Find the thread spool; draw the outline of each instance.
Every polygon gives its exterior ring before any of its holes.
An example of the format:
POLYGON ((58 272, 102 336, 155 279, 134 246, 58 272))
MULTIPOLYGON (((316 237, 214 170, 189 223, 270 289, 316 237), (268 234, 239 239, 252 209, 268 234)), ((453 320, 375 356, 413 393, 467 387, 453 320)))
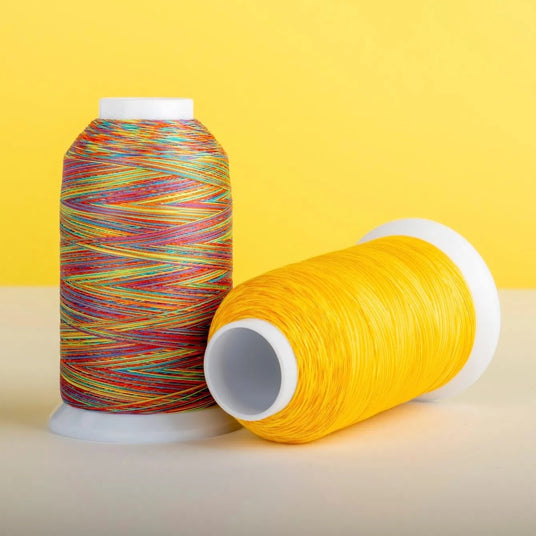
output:
MULTIPOLYGON (((212 323, 205 359, 205 374, 210 391, 219 405, 253 432, 269 440, 291 443, 301 443, 317 439, 395 405, 389 398, 393 392, 405 394, 396 404, 412 399, 431 401, 451 396, 467 388, 481 376, 493 357, 500 331, 500 308, 496 286, 486 265, 476 250, 459 234, 445 226, 428 220, 408 219, 388 223, 368 233, 352 250, 367 247, 368 266, 376 266, 370 275, 379 287, 362 294, 372 299, 364 304, 352 296, 345 298, 350 305, 336 316, 332 293, 344 291, 333 268, 351 253, 339 252, 332 258, 330 254, 271 272, 235 288, 222 303, 212 323), (422 254, 431 255, 427 265, 430 274, 418 274, 425 269, 411 260, 411 248, 392 257, 393 263, 401 264, 407 275, 403 288, 402 278, 389 282, 389 267, 374 262, 370 250, 387 242, 408 242, 412 248, 427 250, 422 254), (390 363, 373 352, 388 337, 400 342, 400 351, 406 352, 407 363, 397 364, 397 347, 389 354, 394 361, 390 363), (328 354, 326 348, 334 349, 333 344, 354 343, 358 334, 363 356, 328 354), (318 285, 316 297, 328 310, 317 307, 314 293, 306 293, 303 278, 312 261, 326 269, 314 272, 311 285, 318 285), (432 304, 420 282, 425 275, 427 285, 436 284, 446 304, 432 304), (361 332, 344 333, 343 324, 357 316, 357 307, 362 308, 361 332), (439 377, 428 379, 428 390, 410 393, 414 382, 417 387, 424 367, 439 377), (360 386, 365 402, 356 391, 332 395, 342 374, 344 385, 360 386), (420 329, 427 329, 426 348, 441 349, 438 355, 422 353, 420 329), (397 303, 377 299, 382 285, 389 288, 397 303), (396 364, 405 381, 403 385, 387 374, 396 364), (334 334, 331 339, 321 330, 323 322, 332 325, 334 334), (358 359, 365 361, 368 377, 361 379, 355 371, 364 364, 358 359), (398 325, 397 319, 390 317, 396 310, 404 312, 400 319, 411 325, 398 325), (431 310, 415 310, 421 297, 431 310), (467 337, 465 349, 457 348, 458 337, 467 337), (291 295, 293 287, 307 295, 302 298, 291 295), (310 310, 319 316, 311 319, 306 313, 310 310), (373 298, 375 310, 367 309, 373 298), (373 332, 376 336, 367 337, 368 328, 373 332), (379 317, 384 324, 373 326, 379 317), (378 385, 382 373, 388 376, 378 385), (466 329, 466 334, 458 334, 459 329, 466 329), (331 399, 324 400, 329 389, 331 399), (325 415, 320 418, 314 408, 325 415), (406 268, 403 259, 411 261, 406 268), (310 301, 302 305, 300 299, 310 301), (323 362, 317 355, 325 355, 323 362), (345 422, 339 416, 343 411, 345 422)), ((360 268, 356 265, 355 272, 351 272, 358 278, 360 268)))
POLYGON ((202 372, 202 358, 211 315, 231 286, 230 197, 226 155, 204 126, 194 119, 192 99, 130 98, 108 98, 100 100, 99 117, 77 139, 65 156, 61 216, 62 260, 61 295, 62 317, 62 340, 61 381, 63 404, 52 414, 49 425, 52 432, 80 439, 109 442, 144 443, 193 439, 226 433, 237 428, 236 423, 216 406, 207 389, 202 372), (204 219, 195 219, 202 211, 204 219))

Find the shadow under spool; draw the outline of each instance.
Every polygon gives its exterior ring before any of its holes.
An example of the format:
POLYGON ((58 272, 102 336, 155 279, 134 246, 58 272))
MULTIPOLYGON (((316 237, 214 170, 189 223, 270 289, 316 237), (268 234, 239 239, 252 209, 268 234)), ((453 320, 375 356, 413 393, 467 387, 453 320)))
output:
MULTIPOLYGON (((242 421, 258 421, 275 415, 286 407, 292 399, 299 381, 298 367, 292 346, 280 329, 266 320, 255 318, 245 318, 223 325, 210 337, 205 356, 205 375, 209 389, 217 402, 227 413, 242 421)), ((450 228, 432 221, 420 219, 405 219, 391 222, 376 228, 361 239, 360 243, 388 236, 407 236, 417 238, 432 244, 448 256, 459 269, 471 294, 476 316, 476 327, 473 345, 469 357, 457 375, 441 387, 418 397, 418 400, 431 401, 451 396, 467 388, 481 376, 491 361, 497 345, 500 331, 500 308, 497 290, 490 272, 482 258, 469 242, 450 228)))

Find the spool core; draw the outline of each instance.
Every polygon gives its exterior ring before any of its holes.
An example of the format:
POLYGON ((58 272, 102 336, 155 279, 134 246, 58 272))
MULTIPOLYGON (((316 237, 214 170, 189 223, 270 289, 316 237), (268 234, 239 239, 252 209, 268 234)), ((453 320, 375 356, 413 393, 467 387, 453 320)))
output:
MULTIPOLYGON (((198 410, 168 413, 142 414, 128 414, 89 410, 77 408, 63 402, 53 413, 49 421, 49 429, 57 434, 78 439, 103 442, 120 443, 149 443, 179 441, 198 439, 227 433, 239 429, 239 424, 216 406, 198 410)), ((99 118, 118 120, 142 119, 151 120, 172 120, 193 119, 193 100, 182 98, 102 98, 99 103, 99 118)))
POLYGON ((256 421, 272 415, 282 410, 291 400, 297 385, 298 371, 295 356, 291 346, 284 334, 277 327, 265 320, 250 318, 229 323, 218 330, 209 341, 205 355, 205 377, 210 390, 220 407, 235 418, 250 421, 256 421))
MULTIPOLYGON (((298 377, 296 360, 291 346, 284 334, 269 322, 254 318, 249 318, 229 323, 216 331, 209 342, 205 355, 205 374, 208 387, 216 401, 227 413, 241 420, 256 421, 271 416, 285 408, 292 398, 296 389, 298 377), (279 364, 279 371, 275 371, 275 364, 279 364), (267 368, 271 371, 268 375, 264 372, 267 368)), ((385 224, 368 233, 359 243, 389 236, 409 236, 429 242, 445 253, 459 268, 472 295, 476 316, 476 328, 472 351, 465 365, 455 377, 442 387, 420 396, 416 400, 429 401, 451 396, 467 388, 481 376, 491 361, 497 345, 500 331, 500 306, 497 290, 489 269, 479 254, 468 241, 456 232, 441 224, 426 219, 402 219, 385 224)))

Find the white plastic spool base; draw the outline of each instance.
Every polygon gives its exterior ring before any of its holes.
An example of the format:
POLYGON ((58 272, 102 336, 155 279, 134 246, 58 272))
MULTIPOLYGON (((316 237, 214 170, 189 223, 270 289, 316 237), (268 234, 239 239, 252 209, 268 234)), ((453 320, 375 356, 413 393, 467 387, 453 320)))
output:
MULTIPOLYGON (((221 328, 211 337, 205 356, 205 375, 209 389, 218 404, 228 413, 236 418, 248 421, 260 420, 281 411, 291 401, 296 388, 298 377, 296 360, 290 344, 283 333, 269 322, 254 318, 249 318, 229 323, 221 328)), ((465 365, 455 377, 445 385, 416 399, 430 401, 452 396, 473 384, 485 371, 492 359, 498 342, 500 331, 500 306, 496 286, 489 270, 481 257, 471 244, 455 231, 439 223, 422 219, 404 219, 391 222, 376 228, 361 239, 359 243, 389 236, 410 236, 429 242, 448 255, 461 271, 472 295, 476 316, 476 331, 472 351, 465 365)))
POLYGON ((100 442, 128 444, 160 443, 200 439, 232 432, 240 427, 236 421, 216 406, 201 410, 170 413, 142 414, 127 414, 111 413, 81 409, 62 403, 50 418, 49 425, 50 430, 56 434, 77 439, 100 442))
MULTIPOLYGON (((231 432, 239 428, 239 424, 217 406, 199 410, 169 413, 143 414, 123 414, 81 409, 63 403, 52 415, 49 422, 49 427, 52 432, 69 437, 92 441, 116 443, 148 443, 181 441, 204 438, 231 432)), ((120 120, 143 119, 150 120, 182 120, 193 119, 193 100, 181 98, 102 98, 100 102, 98 118, 120 120)))

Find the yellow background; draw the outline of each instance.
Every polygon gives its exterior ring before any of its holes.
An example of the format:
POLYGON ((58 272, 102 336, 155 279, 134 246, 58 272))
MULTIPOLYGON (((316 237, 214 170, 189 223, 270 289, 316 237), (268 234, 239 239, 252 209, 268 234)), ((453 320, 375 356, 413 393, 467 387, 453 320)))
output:
POLYGON ((196 114, 218 138, 230 156, 234 192, 235 280, 239 281, 275 266, 350 245, 373 226, 394 218, 416 216, 432 218, 454 227, 472 241, 488 262, 500 286, 536 287, 536 53, 536 2, 525 0, 360 1, 342 0, 107 1, 12 1, 1 10, 1 95, 0 284, 56 284, 58 280, 58 201, 63 153, 81 130, 96 116, 99 96, 187 96, 195 98, 196 114))

